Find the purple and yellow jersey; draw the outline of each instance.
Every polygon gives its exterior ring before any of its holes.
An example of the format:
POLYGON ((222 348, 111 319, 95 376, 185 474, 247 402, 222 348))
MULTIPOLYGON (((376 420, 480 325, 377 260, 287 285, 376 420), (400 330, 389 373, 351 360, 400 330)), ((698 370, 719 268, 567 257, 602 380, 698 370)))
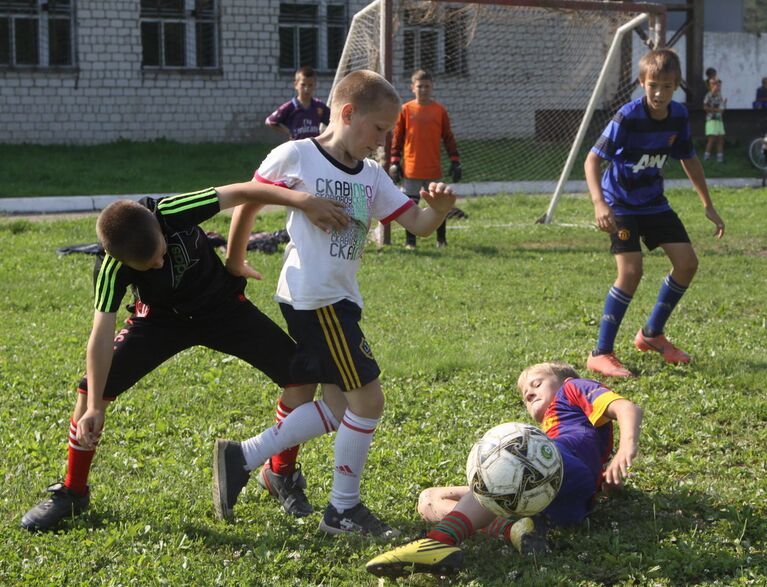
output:
POLYGON ((563 460, 564 472, 562 485, 555 499, 543 512, 554 524, 563 525, 578 523, 589 513, 593 497, 601 485, 603 469, 613 450, 613 421, 603 414, 611 402, 623 398, 597 381, 586 379, 568 379, 557 392, 553 401, 546 411, 541 427, 548 437, 552 439, 559 450, 563 460))
POLYGON ((199 191, 157 199, 148 197, 138 201, 155 215, 167 244, 167 250, 162 268, 139 271, 127 266, 108 254, 98 255, 94 269, 95 310, 108 313, 117 312, 128 288, 132 287, 135 300, 140 300, 144 305, 186 316, 202 316, 214 310, 221 301, 244 291, 245 278, 234 276, 227 271, 199 223, 220 212, 219 196, 213 187, 199 191))
POLYGON ((329 124, 330 109, 325 103, 313 97, 309 108, 303 108, 295 96, 292 100, 283 104, 265 119, 265 124, 270 125, 281 125, 289 130, 291 140, 297 140, 315 137, 320 134, 320 124, 329 124))
POLYGON ((695 156, 692 142, 687 109, 680 103, 672 101, 669 106, 668 116, 662 120, 655 120, 650 115, 643 97, 621 106, 590 151, 610 162, 602 177, 601 186, 606 203, 611 207, 616 215, 643 214, 654 214, 667 211, 671 209, 665 196, 662 170, 669 157, 680 160, 689 159, 695 156))

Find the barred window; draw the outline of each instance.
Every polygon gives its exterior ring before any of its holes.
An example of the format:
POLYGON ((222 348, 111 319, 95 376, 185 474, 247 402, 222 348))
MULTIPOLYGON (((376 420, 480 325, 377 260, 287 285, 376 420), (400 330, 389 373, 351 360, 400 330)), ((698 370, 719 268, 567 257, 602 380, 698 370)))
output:
POLYGON ((74 45, 74 0, 0 0, 0 66, 21 67, 65 67, 74 65, 75 58, 74 45))
POLYGON ((218 0, 141 0, 141 13, 142 67, 153 69, 183 69, 216 68, 220 66, 219 49, 219 39, 220 21, 218 0))
POLYGON ((468 61, 466 45, 466 17, 460 9, 439 9, 435 12, 416 7, 404 9, 403 18, 403 40, 404 44, 403 61, 403 69, 408 75, 418 69, 424 69, 435 74, 468 74, 468 61))
POLYGON ((287 71, 293 71, 303 66, 310 66, 321 72, 334 71, 338 65, 343 47, 347 28, 347 4, 321 2, 315 3, 281 3, 279 15, 279 69, 287 71))

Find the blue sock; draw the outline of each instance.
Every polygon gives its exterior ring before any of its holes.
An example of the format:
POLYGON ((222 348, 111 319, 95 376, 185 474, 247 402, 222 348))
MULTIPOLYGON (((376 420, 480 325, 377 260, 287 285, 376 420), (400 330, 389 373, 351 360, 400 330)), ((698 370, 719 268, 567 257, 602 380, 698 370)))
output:
POLYGON ((645 336, 654 337, 663 333, 665 325, 673 310, 687 289, 674 281, 669 273, 665 278, 660 288, 656 302, 652 312, 643 330, 645 336))
POLYGON ((616 335, 628 307, 633 297, 614 286, 610 288, 606 297, 603 314, 601 319, 597 344, 595 354, 600 354, 609 353, 613 351, 616 335))

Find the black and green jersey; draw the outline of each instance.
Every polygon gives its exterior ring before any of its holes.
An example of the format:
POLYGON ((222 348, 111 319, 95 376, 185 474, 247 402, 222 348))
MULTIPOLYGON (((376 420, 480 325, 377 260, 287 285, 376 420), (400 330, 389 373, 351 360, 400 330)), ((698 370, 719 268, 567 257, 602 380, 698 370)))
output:
POLYGON ((245 278, 232 276, 225 268, 220 258, 208 241, 205 232, 197 225, 218 213, 220 209, 218 193, 212 188, 158 199, 146 197, 139 202, 153 212, 158 220, 167 243, 167 250, 162 268, 143 271, 134 270, 107 254, 100 255, 97 259, 94 271, 95 309, 104 312, 117 312, 128 287, 132 285, 134 298, 153 308, 164 309, 183 315, 200 315, 212 310, 218 302, 244 290, 245 278))

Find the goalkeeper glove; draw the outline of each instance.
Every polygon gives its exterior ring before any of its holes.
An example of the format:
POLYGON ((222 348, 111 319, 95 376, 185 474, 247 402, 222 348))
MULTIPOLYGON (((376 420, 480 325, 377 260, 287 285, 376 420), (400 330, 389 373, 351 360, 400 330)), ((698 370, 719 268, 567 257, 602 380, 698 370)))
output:
POLYGON ((396 162, 391 164, 389 168, 388 173, 390 177, 395 183, 400 183, 402 176, 402 171, 401 166, 399 162, 396 162))
POLYGON ((462 167, 460 161, 454 160, 451 163, 450 173, 453 182, 460 182, 462 175, 462 167))

